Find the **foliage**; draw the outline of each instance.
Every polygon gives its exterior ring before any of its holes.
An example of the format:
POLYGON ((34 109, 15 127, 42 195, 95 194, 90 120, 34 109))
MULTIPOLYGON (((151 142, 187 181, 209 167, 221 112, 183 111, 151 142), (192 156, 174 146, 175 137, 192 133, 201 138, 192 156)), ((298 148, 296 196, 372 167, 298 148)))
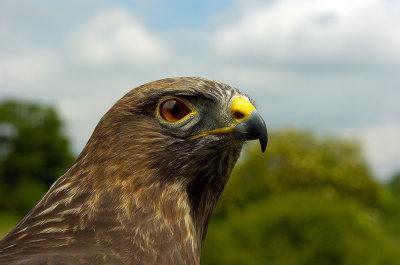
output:
POLYGON ((373 217, 356 205, 345 200, 328 198, 319 192, 297 191, 291 191, 282 196, 274 196, 267 200, 250 205, 241 212, 236 212, 227 219, 213 224, 210 228, 210 232, 206 240, 203 255, 205 264, 264 264, 295 265, 318 264, 322 265, 355 264, 400 264, 400 246, 386 234, 373 217))
POLYGON ((9 213, 0 213, 0 240, 18 223, 19 219, 19 218, 9 213))
POLYGON ((265 154, 260 154, 259 147, 250 146, 234 172, 218 204, 215 214, 212 219, 202 252, 203 264, 334 264, 400 264, 400 242, 389 233, 396 227, 389 231, 385 225, 390 218, 386 218, 386 213, 400 213, 395 207, 396 203, 388 190, 374 181, 367 164, 361 154, 361 150, 357 143, 331 137, 318 137, 310 133, 291 130, 286 130, 270 134, 270 143, 265 154))
POLYGON ((391 191, 390 198, 381 210, 382 214, 382 220, 386 229, 392 234, 399 238, 400 238, 400 173, 393 174, 393 176, 387 186, 389 191, 391 191))
POLYGON ((244 153, 244 157, 236 168, 222 196, 216 211, 217 216, 244 206, 251 202, 265 199, 274 194, 282 194, 294 190, 317 190, 329 196, 342 196, 351 198, 368 207, 376 207, 385 201, 386 192, 379 184, 374 181, 367 164, 361 155, 361 149, 357 143, 331 137, 320 138, 310 133, 292 130, 278 131, 271 134, 268 147, 265 154, 260 153, 259 148, 251 146, 244 153))
POLYGON ((73 156, 68 147, 68 140, 62 133, 62 123, 57 113, 52 107, 42 106, 31 103, 16 101, 5 101, 0 106, 0 211, 13 213, 23 217, 40 199, 57 177, 63 174, 73 162, 73 156))
POLYGON ((389 183, 389 188, 397 194, 400 195, 400 172, 397 173, 392 177, 390 182, 389 183))

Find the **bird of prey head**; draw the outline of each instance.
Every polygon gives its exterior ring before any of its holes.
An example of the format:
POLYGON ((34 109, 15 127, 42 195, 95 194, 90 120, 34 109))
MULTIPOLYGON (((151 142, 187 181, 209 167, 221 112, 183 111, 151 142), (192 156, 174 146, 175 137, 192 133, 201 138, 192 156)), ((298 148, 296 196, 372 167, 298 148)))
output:
POLYGON ((263 120, 247 97, 237 89, 225 84, 201 78, 170 78, 149 83, 132 90, 117 102, 101 119, 84 149, 70 169, 57 180, 39 203, 0 243, 0 264, 199 264, 201 247, 211 214, 239 155, 244 141, 258 138, 263 152, 267 144, 267 131, 263 120))

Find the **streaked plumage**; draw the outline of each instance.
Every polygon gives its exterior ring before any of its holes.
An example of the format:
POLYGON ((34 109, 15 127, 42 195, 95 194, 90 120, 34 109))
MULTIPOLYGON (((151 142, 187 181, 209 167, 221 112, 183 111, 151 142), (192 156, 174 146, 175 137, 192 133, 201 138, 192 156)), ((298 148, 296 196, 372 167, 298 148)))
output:
MULTIPOLYGON (((217 201, 239 156, 243 141, 258 138, 264 151, 267 140, 265 124, 245 95, 235 88, 215 81, 199 78, 173 78, 152 82, 132 90, 116 103, 99 122, 87 144, 71 168, 58 179, 39 203, 0 243, 0 264, 200 264, 201 245, 206 233, 208 222, 217 201), (176 122, 170 122, 162 117, 160 104, 170 98, 185 103, 193 113, 176 122)), ((176 108, 170 111, 175 116, 176 108)))

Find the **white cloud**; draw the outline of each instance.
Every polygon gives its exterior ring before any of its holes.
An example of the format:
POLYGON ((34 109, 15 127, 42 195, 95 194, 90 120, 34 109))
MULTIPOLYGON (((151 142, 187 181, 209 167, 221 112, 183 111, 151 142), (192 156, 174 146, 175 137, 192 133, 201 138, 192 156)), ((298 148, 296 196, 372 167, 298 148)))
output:
POLYGON ((117 64, 140 65, 150 65, 159 63, 164 61, 168 55, 168 51, 163 45, 161 40, 154 34, 149 31, 132 13, 125 9, 119 8, 112 8, 96 14, 87 22, 69 36, 71 52, 77 60, 92 66, 100 66, 117 64))
POLYGON ((375 172, 377 172, 379 177, 383 179, 388 179, 395 170, 399 170, 400 144, 400 125, 397 123, 389 123, 385 124, 375 125, 359 129, 352 129, 342 133, 344 136, 356 139, 362 143, 365 151, 366 157, 371 163, 375 172))
POLYGON ((20 86, 24 86, 29 87, 36 84, 49 77, 55 70, 58 66, 58 59, 55 53, 47 51, 38 51, 34 52, 28 51, 30 52, 21 52, 17 54, 0 54, 0 86, 4 89, 11 89, 20 86))
MULTIPOLYGON (((371 63, 379 67, 383 64, 398 63, 400 58, 398 51, 400 40, 398 33, 400 22, 398 14, 389 12, 392 7, 384 5, 381 1, 376 0, 364 1, 359 0, 349 1, 282 0, 262 4, 258 3, 251 8, 244 8, 242 12, 237 12, 235 21, 230 21, 219 28, 215 33, 213 45, 216 53, 230 60, 249 61, 263 61, 263 63, 282 64, 286 66, 290 62, 295 68, 297 63, 306 67, 311 62, 323 64, 337 64, 364 67, 371 63)), ((394 2, 393 6, 397 7, 394 2)))

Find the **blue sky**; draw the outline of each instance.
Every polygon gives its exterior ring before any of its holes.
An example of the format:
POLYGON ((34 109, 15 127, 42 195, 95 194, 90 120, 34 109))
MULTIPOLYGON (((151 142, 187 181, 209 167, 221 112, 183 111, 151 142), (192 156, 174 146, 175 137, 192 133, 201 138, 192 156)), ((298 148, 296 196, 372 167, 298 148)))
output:
POLYGON ((67 122, 67 132, 73 140, 73 148, 78 153, 86 142, 100 118, 113 104, 129 90, 143 83, 170 76, 202 76, 234 85, 254 98, 270 129, 277 129, 288 126, 310 130, 323 134, 334 134, 361 142, 367 158, 380 179, 386 179, 400 168, 400 4, 394 0, 276 0, 272 1, 250 0, 163 1, 159 0, 105 1, 84 0, 80 1, 16 0, 0 2, 0 98, 19 97, 55 105, 67 122))
POLYGON ((162 30, 171 30, 197 28, 201 28, 208 27, 214 16, 218 16, 218 13, 226 11, 234 4, 233 1, 225 0, 206 0, 202 1, 198 0, 194 1, 174 0, 176 1, 109 1, 108 3, 113 4, 117 3, 122 6, 124 6, 135 12, 139 13, 145 22, 150 28, 161 31, 162 30))

